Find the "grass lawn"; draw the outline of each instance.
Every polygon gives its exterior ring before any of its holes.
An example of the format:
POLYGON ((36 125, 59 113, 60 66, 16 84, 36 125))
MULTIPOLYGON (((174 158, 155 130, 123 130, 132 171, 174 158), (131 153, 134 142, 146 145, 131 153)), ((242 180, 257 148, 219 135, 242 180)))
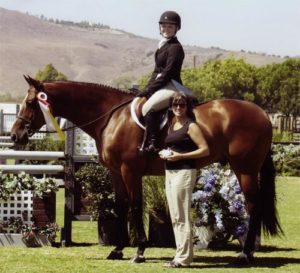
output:
MULTIPOLYGON (((146 250, 145 254, 147 261, 143 264, 132 264, 127 261, 134 255, 136 248, 126 248, 124 251, 124 260, 118 261, 109 261, 105 259, 112 247, 105 247, 97 245, 97 228, 95 222, 73 222, 73 239, 75 246, 66 248, 58 247, 27 248, 21 247, 0 247, 0 272, 6 273, 37 272, 114 272, 112 273, 137 272, 147 273, 150 272, 170 272, 177 269, 166 269, 162 267, 163 263, 169 261, 174 254, 175 250, 170 248, 150 248, 146 250)), ((220 272, 224 273, 237 272, 253 272, 257 273, 265 272, 280 273, 295 272, 300 273, 300 234, 299 230, 300 224, 300 178, 292 177, 280 177, 277 181, 278 206, 281 223, 285 233, 284 238, 262 238, 262 248, 255 255, 256 259, 252 266, 242 268, 236 267, 231 264, 234 260, 239 250, 237 242, 233 242, 223 249, 219 250, 199 250, 195 251, 195 258, 191 268, 185 269, 178 269, 181 272, 199 272, 203 273, 212 272, 220 272)), ((62 212, 63 204, 63 190, 58 193, 58 200, 57 204, 59 208, 57 218, 57 222, 61 227, 63 224, 62 212)))

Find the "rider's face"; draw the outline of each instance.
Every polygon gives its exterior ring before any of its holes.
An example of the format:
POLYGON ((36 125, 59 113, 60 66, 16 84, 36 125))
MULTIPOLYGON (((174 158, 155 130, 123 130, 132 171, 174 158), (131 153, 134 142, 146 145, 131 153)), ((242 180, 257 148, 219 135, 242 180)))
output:
POLYGON ((169 38, 173 38, 171 37, 175 36, 177 30, 177 26, 174 24, 167 23, 164 23, 160 24, 160 30, 161 34, 163 37, 168 39, 169 38))

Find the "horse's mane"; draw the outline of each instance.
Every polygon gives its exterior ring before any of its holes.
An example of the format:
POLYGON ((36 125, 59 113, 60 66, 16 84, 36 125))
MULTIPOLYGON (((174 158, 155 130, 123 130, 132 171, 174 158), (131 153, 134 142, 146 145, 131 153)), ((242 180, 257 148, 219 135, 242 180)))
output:
POLYGON ((124 89, 113 87, 108 85, 95 83, 83 82, 74 81, 64 80, 56 80, 50 81, 52 80, 46 80, 48 81, 43 81, 43 83, 49 83, 68 84, 72 84, 86 86, 90 86, 95 88, 99 88, 103 89, 104 88, 108 91, 115 92, 119 92, 129 94, 136 95, 136 92, 129 89, 124 89))

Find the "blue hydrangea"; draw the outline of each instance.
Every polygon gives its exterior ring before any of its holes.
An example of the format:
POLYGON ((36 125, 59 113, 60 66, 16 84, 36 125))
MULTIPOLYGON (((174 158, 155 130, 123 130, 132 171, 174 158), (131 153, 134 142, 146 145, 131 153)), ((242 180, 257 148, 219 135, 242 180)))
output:
POLYGON ((239 183, 235 175, 228 169, 224 170, 220 164, 213 164, 201 170, 201 174, 197 179, 195 190, 192 196, 192 205, 196 213, 196 218, 194 223, 194 227, 197 228, 205 226, 213 230, 215 234, 227 236, 228 234, 233 236, 236 238, 246 234, 248 226, 248 219, 249 217, 246 210, 244 197, 241 190, 239 183))

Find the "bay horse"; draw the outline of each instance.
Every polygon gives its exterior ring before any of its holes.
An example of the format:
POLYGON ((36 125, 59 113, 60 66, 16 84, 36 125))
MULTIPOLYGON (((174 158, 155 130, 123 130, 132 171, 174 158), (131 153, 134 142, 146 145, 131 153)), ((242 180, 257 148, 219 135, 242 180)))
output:
MULTIPOLYGON (((62 117, 69 120, 88 134, 95 140, 99 156, 99 161, 111 171, 116 195, 116 211, 118 215, 118 235, 116 247, 108 255, 107 259, 122 259, 123 255, 122 251, 127 244, 128 235, 127 228, 127 213, 130 205, 137 234, 138 247, 136 255, 132 258, 132 262, 145 262, 144 252, 146 248, 147 240, 143 225, 142 214, 142 175, 164 175, 164 162, 157 156, 145 156, 140 154, 138 148, 141 144, 144 132, 133 120, 130 113, 130 103, 135 96, 134 93, 99 84, 65 81, 50 81, 40 82, 28 76, 24 76, 29 85, 28 92, 21 106, 18 116, 11 129, 11 139, 17 144, 27 144, 29 133, 38 131, 45 123, 43 115, 37 101, 38 94, 42 91, 46 94, 54 116, 62 117)), ((242 252, 239 256, 239 260, 250 261, 255 247, 255 239, 262 226, 267 235, 276 235, 282 232, 277 216, 275 188, 275 171, 270 151, 272 138, 272 125, 266 113, 258 106, 250 102, 228 99, 220 99, 211 101, 195 106, 193 110, 197 121, 208 143, 210 151, 210 155, 197 160, 197 168, 201 168, 215 162, 228 162, 238 178, 242 190, 244 194, 250 216, 248 233, 242 252)), ((166 133, 166 128, 162 133, 162 139, 166 133)))

